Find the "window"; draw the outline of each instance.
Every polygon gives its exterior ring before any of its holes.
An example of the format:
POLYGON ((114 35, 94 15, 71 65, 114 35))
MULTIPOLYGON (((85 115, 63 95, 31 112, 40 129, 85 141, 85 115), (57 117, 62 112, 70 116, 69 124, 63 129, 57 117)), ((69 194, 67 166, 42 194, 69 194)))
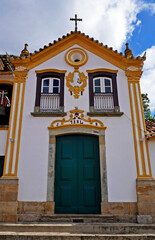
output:
POLYGON ((55 94, 59 94, 60 92, 60 80, 55 78, 51 78, 47 79, 42 79, 42 81, 41 94, 51 93, 55 94))
POLYGON ((96 93, 112 93, 112 80, 110 78, 100 77, 100 78, 98 77, 96 78, 94 78, 93 81, 94 81, 93 84, 93 92, 96 93))
POLYGON ((4 161, 4 156, 0 156, 0 177, 1 177, 3 173, 4 161))
POLYGON ((89 73, 89 92, 90 108, 90 112, 111 112, 118 111, 119 107, 118 102, 117 90, 116 79, 116 73, 100 72, 96 72, 94 73, 89 73))
POLYGON ((9 122, 10 110, 11 106, 12 90, 12 85, 6 84, 0 84, 0 126, 8 126, 9 122))
POLYGON ((41 112, 61 112, 63 111, 64 103, 64 73, 48 72, 47 73, 37 74, 37 88, 36 95, 35 110, 41 112))

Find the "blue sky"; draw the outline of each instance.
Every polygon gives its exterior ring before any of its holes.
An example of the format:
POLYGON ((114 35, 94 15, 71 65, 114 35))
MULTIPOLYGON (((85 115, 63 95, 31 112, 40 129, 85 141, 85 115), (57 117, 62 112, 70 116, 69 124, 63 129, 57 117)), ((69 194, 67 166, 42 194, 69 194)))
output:
POLYGON ((40 48, 74 29, 74 23, 69 21, 69 17, 74 17, 76 12, 83 21, 78 24, 79 30, 100 41, 104 44, 123 52, 125 48, 125 43, 128 42, 131 49, 132 49, 134 56, 141 55, 146 51, 147 55, 143 70, 143 75, 141 81, 141 88, 143 93, 148 93, 150 100, 150 105, 152 112, 155 112, 155 0, 75 0, 0 0, 1 31, 0 38, 0 55, 5 53, 19 55, 24 46, 25 43, 28 43, 30 53, 40 48))

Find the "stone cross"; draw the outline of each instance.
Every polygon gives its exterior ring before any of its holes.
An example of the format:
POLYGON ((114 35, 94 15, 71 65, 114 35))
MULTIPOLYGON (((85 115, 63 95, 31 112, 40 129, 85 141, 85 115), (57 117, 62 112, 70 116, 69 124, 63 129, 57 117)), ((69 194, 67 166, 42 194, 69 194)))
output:
POLYGON ((77 19, 77 14, 75 14, 75 18, 70 18, 71 21, 75 21, 75 31, 77 31, 77 21, 82 21, 82 19, 78 18, 77 19))

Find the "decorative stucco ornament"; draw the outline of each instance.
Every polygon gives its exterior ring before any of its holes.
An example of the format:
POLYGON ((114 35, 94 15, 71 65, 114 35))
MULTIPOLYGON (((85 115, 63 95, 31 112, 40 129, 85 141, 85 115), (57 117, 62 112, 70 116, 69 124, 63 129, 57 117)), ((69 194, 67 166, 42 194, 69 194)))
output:
POLYGON ((19 66, 14 69, 18 71, 22 71, 26 70, 26 67, 22 66, 19 66))
POLYGON ((66 78, 66 86, 70 89, 68 90, 72 93, 71 94, 73 93, 75 99, 78 99, 80 95, 81 92, 81 96, 84 90, 87 85, 87 77, 83 72, 79 72, 79 70, 75 70, 74 72, 70 72, 66 78))
POLYGON ((61 128, 70 127, 81 127, 98 129, 105 130, 106 128, 103 123, 99 120, 90 118, 91 117, 84 116, 86 115, 83 110, 81 110, 77 108, 73 109, 75 110, 70 110, 68 114, 68 119, 64 118, 57 120, 53 121, 50 126, 49 129, 61 128))

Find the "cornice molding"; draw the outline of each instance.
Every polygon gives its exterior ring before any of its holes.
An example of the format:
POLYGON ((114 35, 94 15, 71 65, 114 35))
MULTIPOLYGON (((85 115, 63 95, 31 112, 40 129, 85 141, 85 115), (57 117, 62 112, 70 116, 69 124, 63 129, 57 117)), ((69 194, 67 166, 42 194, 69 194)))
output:
POLYGON ((21 82, 19 83, 24 83, 26 81, 26 77, 28 73, 28 71, 29 70, 25 69, 22 71, 15 70, 14 73, 15 77, 14 82, 18 83, 21 82))
POLYGON ((126 69, 125 74, 127 77, 128 81, 130 81, 134 82, 139 81, 142 75, 143 71, 139 70, 133 71, 127 70, 126 69))
POLYGON ((90 39, 77 32, 74 32, 74 33, 50 46, 45 49, 44 50, 29 57, 21 59, 10 59, 11 63, 15 65, 15 66, 19 66, 21 65, 31 69, 37 66, 60 53, 66 50, 76 44, 77 44, 81 47, 89 51, 107 61, 116 66, 124 70, 128 67, 131 66, 137 67, 138 69, 142 67, 144 59, 136 59, 134 58, 128 59, 114 51, 110 50, 110 49, 105 47, 90 39))

